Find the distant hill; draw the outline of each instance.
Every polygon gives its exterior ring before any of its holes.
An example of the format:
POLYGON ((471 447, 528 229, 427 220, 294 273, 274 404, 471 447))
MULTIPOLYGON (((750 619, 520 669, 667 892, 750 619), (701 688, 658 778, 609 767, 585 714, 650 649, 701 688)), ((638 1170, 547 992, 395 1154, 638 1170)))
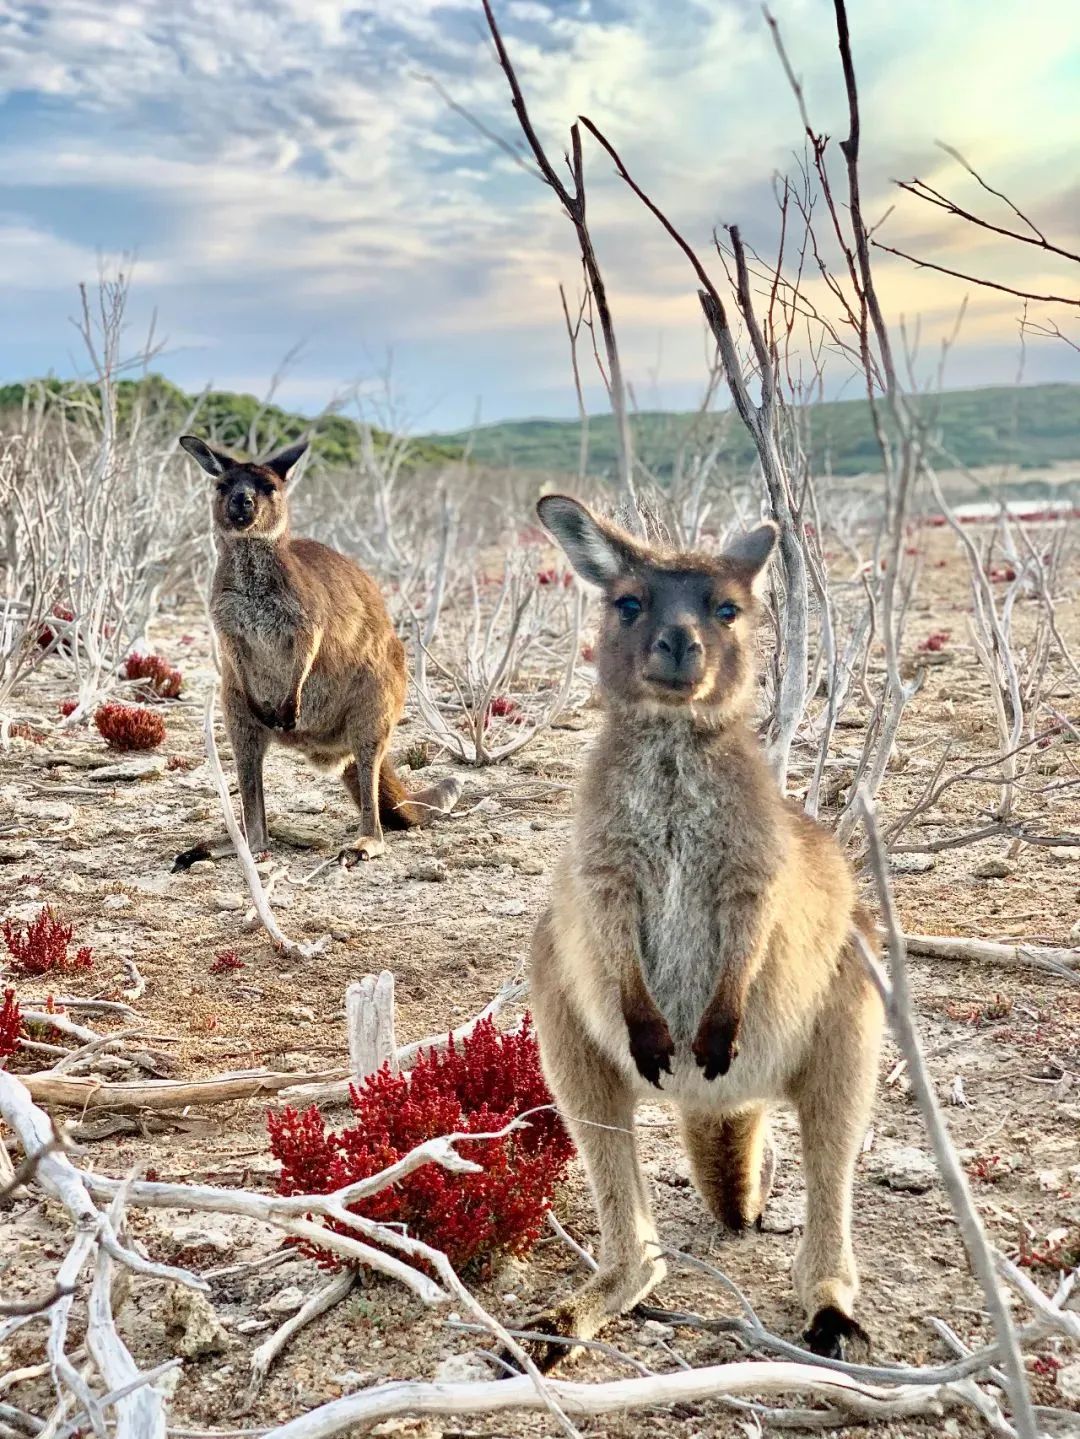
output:
MULTIPOLYGON (((332 414, 313 419, 274 405, 265 405, 252 395, 215 390, 198 399, 198 408, 193 417, 197 399, 158 374, 117 382, 118 406, 122 421, 141 403, 145 411, 157 416, 165 432, 187 425, 197 434, 209 436, 226 449, 244 453, 252 425, 255 421, 261 442, 270 448, 296 440, 313 428, 312 449, 331 467, 350 467, 361 459, 362 427, 348 416, 332 414)), ((96 393, 90 386, 51 379, 0 385, 0 421, 22 407, 28 394, 44 392, 52 405, 96 403, 96 393)), ((461 446, 450 443, 441 445, 418 438, 411 449, 409 462, 413 467, 438 464, 461 454, 461 446)), ((374 429, 371 436, 377 449, 387 443, 387 433, 374 429)))
MULTIPOLYGON (((1063 383, 950 391, 917 400, 952 455, 963 465, 974 467, 1013 462, 1025 468, 1039 468, 1061 460, 1080 459, 1080 385, 1063 383)), ((660 476, 670 475, 679 447, 692 425, 697 425, 695 449, 713 437, 724 460, 735 469, 752 466, 755 456, 749 436, 732 411, 713 412, 699 420, 692 412, 639 412, 632 418, 636 445, 641 460, 660 476)), ((580 428, 578 421, 536 420, 497 423, 475 430, 472 453, 478 461, 498 466, 576 473, 579 461, 580 428)), ((820 472, 827 463, 837 475, 853 475, 881 468, 865 399, 815 404, 807 413, 809 447, 814 468, 820 472)), ((616 463, 615 430, 610 413, 589 419, 589 471, 597 475, 613 472, 616 463)), ((462 446, 470 439, 468 430, 427 436, 430 444, 462 446)))

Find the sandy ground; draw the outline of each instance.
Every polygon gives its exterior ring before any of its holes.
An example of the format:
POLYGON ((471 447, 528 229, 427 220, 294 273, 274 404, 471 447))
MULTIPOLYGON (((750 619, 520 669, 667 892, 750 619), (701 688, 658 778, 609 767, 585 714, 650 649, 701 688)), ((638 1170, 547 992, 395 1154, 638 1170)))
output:
MULTIPOLYGON (((122 960, 134 959, 147 984, 137 1008, 153 1032, 144 1040, 163 1076, 188 1077, 259 1065, 301 1072, 344 1063, 343 992, 349 980, 388 967, 396 976, 400 1042, 445 1030, 474 1014, 523 963, 552 865, 568 836, 575 778, 600 716, 588 703, 503 766, 465 771, 460 816, 424 832, 390 836, 386 857, 347 873, 330 866, 309 885, 298 883, 345 840, 356 820, 341 785, 279 750, 267 766, 268 807, 313 847, 275 845, 290 874, 274 896, 281 923, 294 938, 332 937, 325 952, 306 962, 283 962, 260 933, 242 933, 243 877, 232 859, 199 873, 171 874, 173 854, 218 826, 216 795, 202 757, 202 711, 212 669, 204 623, 195 610, 163 622, 154 643, 185 671, 184 698, 167 706, 166 767, 137 782, 94 783, 87 765, 113 759, 93 730, 12 744, 0 762, 0 915, 27 919, 43 900, 58 908, 95 953, 94 969, 63 983, 68 993, 117 995, 124 984, 122 960), (234 948, 246 967, 212 975, 213 955, 234 948)), ((1026 970, 913 959, 918 1020, 941 1095, 960 1077, 969 1104, 948 1111, 992 1240, 1013 1255, 1054 1242, 1080 1256, 1080 989, 1026 970)), ((295 1300, 326 1281, 313 1262, 294 1257, 275 1267, 212 1280, 212 1301, 226 1332, 224 1351, 186 1360, 172 1405, 175 1424, 210 1429, 265 1426, 339 1394, 393 1377, 431 1377, 441 1360, 476 1344, 390 1282, 367 1280, 289 1346, 251 1410, 237 1414, 251 1351, 295 1300)), ((854 1222, 864 1290, 860 1310, 880 1359, 924 1364, 949 1357, 927 1318, 945 1318, 969 1344, 988 1336, 945 1194, 924 1167, 928 1146, 892 1043, 885 1043, 877 1114, 857 1176, 854 1222)), ((914 931, 1075 944, 1080 850, 992 841, 898 864, 894 887, 904 924, 914 931), (1001 878, 977 878, 974 872, 987 858, 1003 859, 1001 878)), ((779 1117, 782 1158, 763 1233, 732 1240, 705 1219, 666 1109, 644 1106, 643 1152, 665 1241, 722 1268, 743 1288, 770 1329, 794 1338, 802 1325, 788 1275, 802 1214, 802 1185, 792 1120, 779 1117)), ((907 638, 911 653, 931 631, 951 631, 907 717, 880 803, 889 817, 919 793, 946 740, 972 759, 992 752, 994 737, 986 688, 965 632, 966 573, 950 536, 936 532, 907 638)), ((272 1188, 262 1101, 186 1113, 72 1117, 80 1162, 114 1175, 150 1167, 157 1177, 272 1188)), ((152 1256, 214 1270, 271 1253, 274 1237, 251 1224, 180 1214, 133 1212, 132 1228, 152 1256)), ((0 1207, 0 1288, 18 1294, 40 1289, 66 1242, 53 1206, 25 1196, 0 1207)), ((528 1261, 510 1263, 475 1286, 481 1300, 510 1323, 579 1281, 581 1264, 557 1239, 546 1239, 528 1261)), ((669 1330, 624 1317, 604 1337, 657 1371, 738 1358, 733 1340, 685 1328, 669 1330)), ((1080 812, 1070 790, 1042 790, 1078 776, 1077 746, 1058 743, 1036 754, 1017 810, 1046 834, 1076 829, 1080 812)), ((713 1404, 580 1424, 590 1435, 743 1435, 746 1420, 713 1404)), ((177 1316, 161 1284, 137 1281, 120 1311, 120 1323, 141 1365, 175 1352, 177 1316)), ((905 838, 916 843, 979 827, 994 787, 961 784, 905 838)), ((529 1435, 555 1432, 546 1418, 515 1415, 498 1419, 393 1421, 376 1431, 422 1435, 529 1435)), ((715 1316, 734 1312, 733 1301, 713 1279, 675 1268, 654 1302, 715 1316)), ((584 1243, 595 1243, 594 1213, 577 1165, 555 1206, 562 1223, 584 1243)), ((19 707, 48 717, 68 691, 59 665, 50 663, 29 685, 19 707)), ((0 1373, 41 1360, 44 1324, 25 1326, 0 1357, 0 1373)), ((42 1416, 52 1405, 47 1380, 18 1382, 1 1398, 42 1416)), ((962 1415, 933 1425, 906 1421, 876 1431, 898 1436, 981 1432, 962 1415)), ((584 1379, 628 1373, 616 1360, 590 1354, 567 1365, 567 1376, 584 1379)), ((1040 1402, 1064 1403, 1051 1363, 1032 1378, 1040 1402)), ((854 758, 862 734, 840 729, 833 753, 854 758)), ((1076 696, 1063 681, 1051 702, 1077 721, 1076 696)), ((422 733, 410 713, 395 744, 402 755, 422 733)), ((1080 614, 1063 601, 1058 617, 1075 642, 1080 614)), ((19 993, 44 995, 45 986, 23 981, 19 993)), ((49 1063, 20 1055, 15 1070, 49 1063)))

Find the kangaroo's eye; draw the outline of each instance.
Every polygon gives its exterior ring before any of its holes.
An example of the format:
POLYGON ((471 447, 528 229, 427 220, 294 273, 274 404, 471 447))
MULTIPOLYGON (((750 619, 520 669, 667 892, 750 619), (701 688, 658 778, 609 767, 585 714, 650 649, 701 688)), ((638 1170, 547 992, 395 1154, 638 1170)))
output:
POLYGON ((716 617, 722 622, 726 624, 732 623, 738 616, 740 612, 738 607, 733 601, 725 601, 718 605, 715 611, 716 617))
POLYGON ((638 599, 632 596, 624 596, 615 602, 615 607, 619 612, 622 619, 627 622, 633 621, 642 611, 642 604, 638 599))

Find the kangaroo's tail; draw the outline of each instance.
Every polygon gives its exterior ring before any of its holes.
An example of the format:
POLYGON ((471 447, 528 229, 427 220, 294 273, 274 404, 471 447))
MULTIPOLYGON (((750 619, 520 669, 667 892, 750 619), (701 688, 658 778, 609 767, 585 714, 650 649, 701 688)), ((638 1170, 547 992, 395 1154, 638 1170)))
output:
POLYGON ((425 826, 437 817, 448 813, 454 808, 462 792, 462 782, 455 777, 446 778, 431 786, 412 792, 406 789, 388 755, 382 764, 379 777, 379 806, 381 823, 387 829, 403 829, 425 826))

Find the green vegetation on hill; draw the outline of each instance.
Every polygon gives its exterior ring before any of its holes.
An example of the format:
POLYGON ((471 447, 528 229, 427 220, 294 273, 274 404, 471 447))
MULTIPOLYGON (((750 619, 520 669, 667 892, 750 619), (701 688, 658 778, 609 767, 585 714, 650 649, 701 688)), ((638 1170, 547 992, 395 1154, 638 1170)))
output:
MULTIPOLYGON (((184 426, 234 452, 244 453, 254 424, 260 451, 287 444, 313 430, 312 450, 331 467, 351 467, 361 459, 362 429, 357 422, 343 415, 328 414, 314 420, 274 405, 265 405, 252 395, 213 390, 200 397, 191 396, 160 375, 150 375, 138 380, 117 381, 117 407, 120 424, 128 422, 138 405, 147 417, 153 417, 159 433, 174 433, 184 426)), ((96 406, 99 402, 95 387, 51 379, 0 386, 0 420, 23 406, 25 399, 44 393, 49 404, 77 407, 96 406)), ((439 445, 421 438, 412 445, 408 462, 414 467, 443 462, 461 454, 461 445, 439 445)), ((386 444, 388 437, 383 431, 371 431, 376 450, 386 444)))
MULTIPOLYGON (((917 400, 948 453, 970 468, 1013 461, 1027 469, 1080 458, 1080 384, 1045 384, 1028 386, 957 390, 917 400)), ((699 418, 688 412, 639 412, 632 420, 639 458, 659 476, 670 475, 679 446, 694 425, 693 448, 699 450, 714 441, 725 464, 741 470, 755 463, 752 442, 735 414, 727 410, 699 418)), ((577 421, 530 420, 495 424, 478 429, 473 437, 473 454, 480 462, 500 466, 576 474, 579 461, 580 428, 577 421)), ((880 458, 870 422, 869 406, 863 399, 816 404, 807 410, 808 443, 814 468, 820 472, 827 464, 839 476, 879 470, 880 458)), ((598 475, 612 472, 616 465, 615 430, 609 413, 589 419, 589 470, 598 475)), ((461 446, 469 438, 468 431, 427 436, 432 444, 461 446)))

